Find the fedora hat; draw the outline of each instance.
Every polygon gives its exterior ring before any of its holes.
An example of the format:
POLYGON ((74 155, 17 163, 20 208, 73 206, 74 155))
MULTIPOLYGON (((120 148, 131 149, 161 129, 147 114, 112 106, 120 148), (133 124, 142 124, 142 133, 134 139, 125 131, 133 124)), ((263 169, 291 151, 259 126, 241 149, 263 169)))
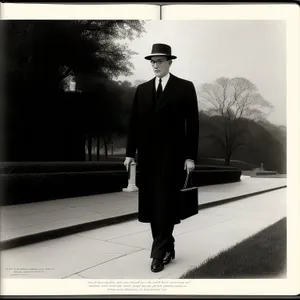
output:
POLYGON ((176 59, 177 57, 171 54, 171 48, 169 45, 165 44, 157 43, 159 44, 153 44, 152 49, 152 50, 151 54, 145 57, 145 59, 150 60, 151 60, 152 57, 157 56, 166 56, 170 59, 176 59))

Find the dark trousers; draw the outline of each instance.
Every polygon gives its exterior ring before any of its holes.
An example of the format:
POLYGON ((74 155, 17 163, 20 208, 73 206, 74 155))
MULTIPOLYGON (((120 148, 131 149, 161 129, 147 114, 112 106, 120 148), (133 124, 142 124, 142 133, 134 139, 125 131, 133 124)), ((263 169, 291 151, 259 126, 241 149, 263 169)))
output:
POLYGON ((174 229, 174 224, 170 224, 166 226, 162 227, 157 225, 155 222, 151 222, 151 229, 152 233, 153 241, 151 252, 151 258, 163 259, 165 255, 166 252, 171 252, 174 248, 174 244, 175 240, 172 234, 174 229))

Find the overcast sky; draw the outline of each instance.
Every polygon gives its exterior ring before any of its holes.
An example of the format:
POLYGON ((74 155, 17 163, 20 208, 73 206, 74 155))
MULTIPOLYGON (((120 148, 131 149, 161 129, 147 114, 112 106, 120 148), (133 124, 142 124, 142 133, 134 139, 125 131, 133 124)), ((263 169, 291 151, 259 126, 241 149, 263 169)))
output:
POLYGON ((220 77, 245 77, 255 84, 263 97, 274 105, 274 110, 267 119, 273 123, 279 125, 286 125, 286 60, 285 25, 283 21, 205 21, 148 21, 145 26, 146 31, 141 38, 126 42, 134 52, 139 53, 131 59, 135 66, 134 74, 129 77, 119 77, 120 80, 127 80, 133 82, 137 80, 149 80, 154 76, 149 62, 143 57, 151 53, 152 43, 166 43, 172 46, 172 53, 178 57, 174 62, 170 70, 175 75, 192 81, 198 89, 202 83, 211 82, 220 77))

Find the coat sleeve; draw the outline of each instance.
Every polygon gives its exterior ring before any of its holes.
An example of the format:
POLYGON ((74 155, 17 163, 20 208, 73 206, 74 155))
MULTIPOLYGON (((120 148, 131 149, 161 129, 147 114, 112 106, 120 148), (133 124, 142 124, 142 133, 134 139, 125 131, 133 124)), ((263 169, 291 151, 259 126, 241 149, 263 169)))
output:
POLYGON ((197 158, 198 147, 199 131, 199 114, 197 98, 195 88, 192 82, 190 82, 187 90, 186 105, 186 159, 193 159, 196 164, 197 158))
POLYGON ((137 87, 133 101, 133 105, 131 111, 131 115, 130 115, 128 131, 127 137, 127 141, 126 156, 135 158, 136 151, 137 147, 137 143, 138 135, 137 137, 138 121, 138 94, 138 89, 137 87))

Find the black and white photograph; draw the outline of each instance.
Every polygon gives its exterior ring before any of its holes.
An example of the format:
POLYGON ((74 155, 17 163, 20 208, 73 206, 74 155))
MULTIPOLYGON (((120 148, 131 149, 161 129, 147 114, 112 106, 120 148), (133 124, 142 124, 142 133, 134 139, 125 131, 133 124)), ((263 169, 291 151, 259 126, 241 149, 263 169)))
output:
POLYGON ((27 20, 3 20, 1 24, 4 35, 4 90, 1 174, 2 199, 1 204, 1 280, 12 279, 78 279, 102 282, 101 292, 117 294, 168 292, 172 288, 184 288, 186 283, 199 279, 287 279, 287 29, 285 20, 161 20, 115 19, 27 20), (144 280, 144 284, 123 284, 122 280, 144 280))

